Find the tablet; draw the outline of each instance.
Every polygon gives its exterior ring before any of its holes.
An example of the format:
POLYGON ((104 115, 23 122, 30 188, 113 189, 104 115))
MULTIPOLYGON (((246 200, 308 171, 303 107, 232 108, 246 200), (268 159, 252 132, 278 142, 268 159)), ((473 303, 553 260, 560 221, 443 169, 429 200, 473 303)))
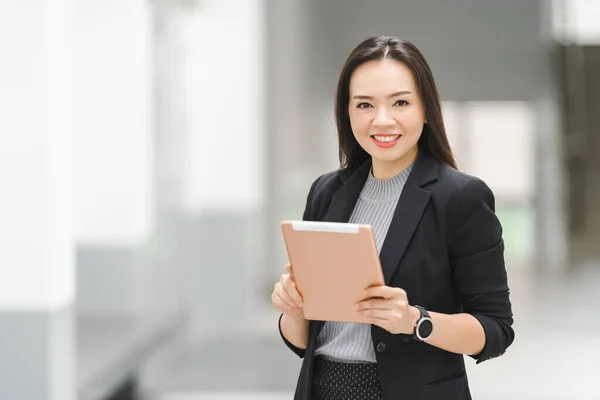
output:
POLYGON ((384 285, 384 279, 371 225, 343 223, 300 221, 282 221, 281 226, 294 280, 298 290, 303 298, 303 309, 305 318, 310 320, 355 322, 368 323, 366 318, 358 314, 355 308, 356 303, 365 299, 364 290, 369 287, 384 285))

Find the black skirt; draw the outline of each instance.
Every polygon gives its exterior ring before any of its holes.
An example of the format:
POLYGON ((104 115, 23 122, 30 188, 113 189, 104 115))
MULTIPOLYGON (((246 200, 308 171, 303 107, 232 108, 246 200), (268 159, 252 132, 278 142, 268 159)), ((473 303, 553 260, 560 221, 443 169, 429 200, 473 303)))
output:
POLYGON ((382 396, 377 367, 376 363, 370 363, 336 362, 327 360, 321 357, 317 356, 314 362, 314 370, 312 390, 312 398, 315 400, 382 400, 382 396))

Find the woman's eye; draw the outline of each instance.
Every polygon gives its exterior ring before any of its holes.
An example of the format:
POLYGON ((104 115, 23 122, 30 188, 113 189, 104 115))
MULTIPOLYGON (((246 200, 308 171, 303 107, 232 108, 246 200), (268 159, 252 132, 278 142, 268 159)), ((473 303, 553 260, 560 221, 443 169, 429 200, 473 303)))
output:
POLYGON ((397 105, 402 106, 407 105, 409 105, 407 104, 409 103, 404 100, 399 100, 394 104, 397 105))
POLYGON ((371 107, 372 106, 368 103, 362 102, 364 103, 359 103, 357 106, 357 108, 361 109, 361 108, 363 109, 371 107))

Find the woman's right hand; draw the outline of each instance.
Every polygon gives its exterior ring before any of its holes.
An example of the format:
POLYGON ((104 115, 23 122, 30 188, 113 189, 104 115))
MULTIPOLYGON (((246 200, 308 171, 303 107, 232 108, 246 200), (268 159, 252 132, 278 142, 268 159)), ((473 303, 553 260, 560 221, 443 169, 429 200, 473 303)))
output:
POLYGON ((291 276, 291 271, 292 267, 289 263, 285 268, 287 273, 282 274, 279 281, 275 284, 273 293, 272 294, 272 303, 275 307, 278 310, 285 315, 296 318, 300 317, 304 318, 302 307, 302 303, 303 301, 301 296, 297 290, 296 285, 291 276))

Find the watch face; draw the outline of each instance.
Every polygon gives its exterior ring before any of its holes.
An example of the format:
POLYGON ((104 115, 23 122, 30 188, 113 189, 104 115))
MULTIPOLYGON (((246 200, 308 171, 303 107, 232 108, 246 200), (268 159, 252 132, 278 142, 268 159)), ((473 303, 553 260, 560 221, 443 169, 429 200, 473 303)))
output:
POLYGON ((431 320, 427 319, 423 319, 419 325, 418 330, 419 336, 423 339, 428 338, 431 334, 433 329, 433 325, 431 320))

